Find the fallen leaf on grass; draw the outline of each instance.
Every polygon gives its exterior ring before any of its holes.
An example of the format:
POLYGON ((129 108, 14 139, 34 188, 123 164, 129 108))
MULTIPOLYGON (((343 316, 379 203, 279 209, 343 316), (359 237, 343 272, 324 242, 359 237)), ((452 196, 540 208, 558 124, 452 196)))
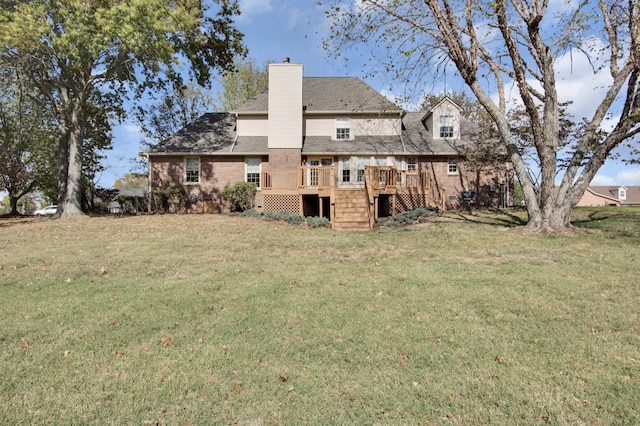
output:
POLYGON ((498 364, 502 364, 504 361, 502 357, 498 355, 496 355, 494 359, 495 359, 495 360, 498 364))
POLYGON ((287 391, 285 391, 284 395, 287 395, 295 390, 294 386, 290 386, 292 387, 289 387, 287 391))
POLYGON ((290 379, 289 378, 285 376, 279 375, 279 378, 281 382, 286 382, 290 379))
POLYGON ((30 347, 30 343, 24 338, 22 338, 21 341, 22 346, 28 351, 30 347))
POLYGON ((244 388, 242 384, 240 383, 236 383, 232 390, 234 392, 239 392, 243 390, 244 388))
POLYGON ((71 355, 71 351, 69 350, 65 350, 63 354, 64 357, 69 357, 71 355))
POLYGON ((162 337, 161 340, 164 346, 166 347, 171 345, 172 343, 172 339, 169 337, 162 337))

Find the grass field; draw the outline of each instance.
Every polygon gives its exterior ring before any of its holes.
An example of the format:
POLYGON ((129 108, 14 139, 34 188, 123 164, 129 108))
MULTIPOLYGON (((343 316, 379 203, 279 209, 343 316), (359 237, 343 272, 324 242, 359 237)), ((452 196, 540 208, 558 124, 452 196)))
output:
POLYGON ((583 425, 640 424, 640 210, 633 208, 576 210, 576 231, 566 235, 531 235, 520 228, 521 214, 453 214, 411 227, 363 232, 337 232, 326 229, 310 229, 252 218, 202 215, 181 215, 93 218, 80 221, 42 220, 0 220, 0 402, 0 424, 237 424, 241 425, 308 424, 560 424, 583 425))

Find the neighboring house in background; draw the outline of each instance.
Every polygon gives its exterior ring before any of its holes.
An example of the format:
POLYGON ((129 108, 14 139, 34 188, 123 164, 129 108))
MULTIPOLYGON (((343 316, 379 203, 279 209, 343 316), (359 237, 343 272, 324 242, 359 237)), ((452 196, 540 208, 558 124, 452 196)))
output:
POLYGON ((285 211, 306 216, 321 216, 329 218, 334 229, 371 229, 377 219, 422 206, 431 206, 443 209, 457 207, 461 202, 461 192, 467 188, 478 192, 478 200, 487 205, 511 205, 512 171, 510 167, 497 174, 465 169, 464 159, 456 148, 471 142, 475 125, 461 117, 461 108, 447 97, 427 112, 405 112, 358 78, 348 77, 304 77, 302 64, 269 64, 269 89, 229 113, 208 113, 142 154, 148 157, 150 190, 179 186, 185 187, 191 200, 191 213, 206 213, 227 211, 221 191, 237 182, 252 182, 257 185, 256 208, 272 212, 285 211))
POLYGON ((640 186, 589 186, 583 195, 577 206, 640 206, 640 186))

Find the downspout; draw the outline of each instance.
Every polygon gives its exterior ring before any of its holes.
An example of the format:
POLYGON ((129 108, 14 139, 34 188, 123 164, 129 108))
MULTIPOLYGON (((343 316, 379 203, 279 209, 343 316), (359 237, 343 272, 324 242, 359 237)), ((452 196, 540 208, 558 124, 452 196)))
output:
POLYGON ((236 134, 232 145, 230 149, 230 152, 233 152, 235 148, 239 135, 239 133, 237 129, 238 115, 239 114, 235 113, 236 123, 236 134))

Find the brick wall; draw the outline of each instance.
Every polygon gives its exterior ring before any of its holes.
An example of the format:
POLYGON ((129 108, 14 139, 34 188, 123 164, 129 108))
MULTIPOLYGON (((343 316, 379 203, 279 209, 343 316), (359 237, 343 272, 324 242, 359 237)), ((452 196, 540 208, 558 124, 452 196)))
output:
POLYGON ((286 170, 293 169, 297 170, 301 165, 301 149, 284 149, 269 149, 269 159, 268 163, 263 163, 263 170, 286 170))
POLYGON ((175 157, 151 157, 150 165, 152 189, 166 188, 172 186, 183 186, 191 197, 197 198, 197 202, 193 203, 189 212, 194 213, 215 213, 227 211, 222 195, 223 190, 227 187, 239 182, 245 182, 245 166, 244 157, 216 157, 200 156, 200 182, 196 184, 184 183, 184 156, 175 157))

